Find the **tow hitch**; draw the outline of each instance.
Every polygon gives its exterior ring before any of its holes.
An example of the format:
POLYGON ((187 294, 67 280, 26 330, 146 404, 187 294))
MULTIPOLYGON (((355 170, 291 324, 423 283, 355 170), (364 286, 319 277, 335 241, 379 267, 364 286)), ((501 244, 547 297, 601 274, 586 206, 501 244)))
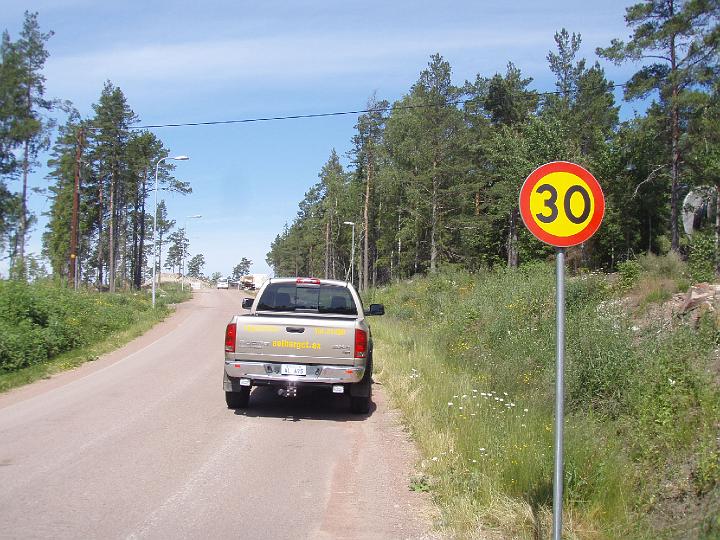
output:
POLYGON ((297 385, 291 383, 285 388, 279 388, 277 392, 279 396, 288 398, 292 398, 296 397, 297 393, 297 385))

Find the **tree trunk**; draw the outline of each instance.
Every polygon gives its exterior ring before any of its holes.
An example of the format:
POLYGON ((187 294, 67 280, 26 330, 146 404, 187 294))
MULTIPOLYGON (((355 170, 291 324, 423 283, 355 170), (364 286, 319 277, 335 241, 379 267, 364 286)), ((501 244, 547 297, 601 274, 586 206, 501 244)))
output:
MULTIPOLYGON (((431 213, 431 238, 430 261, 430 272, 434 274, 437 270, 436 264, 437 254, 437 246, 436 239, 438 224, 438 181, 437 176, 435 173, 432 180, 431 213)), ((436 162, 433 162, 433 170, 436 170, 436 162)))
POLYGON ((368 158, 367 176, 365 193, 364 216, 363 214, 365 235, 364 238, 363 261, 363 277, 361 290, 364 291, 368 289, 369 250, 369 210, 371 189, 372 171, 371 154, 368 158))
POLYGON ((79 214, 80 171, 81 165, 82 149, 84 134, 82 126, 78 132, 77 136, 76 157, 75 161, 73 199, 71 221, 70 255, 68 279, 69 286, 75 286, 77 282, 76 279, 76 261, 78 256, 79 214))
POLYGON ((98 274, 97 281, 99 289, 103 284, 103 264, 104 260, 103 247, 103 240, 102 236, 103 232, 104 212, 104 201, 102 179, 99 182, 99 201, 98 234, 98 274))
MULTIPOLYGON (((671 112, 671 149, 672 153, 671 174, 671 249, 676 252, 679 252, 679 228, 678 224, 679 202, 679 167, 680 155, 679 140, 680 136, 678 99, 679 89, 675 77, 677 69, 675 35, 673 34, 670 39, 671 78, 672 82, 671 91, 672 91, 671 112)), ((671 0, 669 4, 671 18, 674 14, 674 8, 673 1, 671 0)))
POLYGON ((13 262, 16 271, 20 273, 14 276, 17 278, 26 279, 25 262, 25 245, 27 226, 27 183, 29 172, 29 142, 27 139, 24 144, 23 157, 23 180, 21 202, 20 217, 17 236, 16 234, 15 260, 13 262))
POLYGON ((145 208, 147 177, 147 167, 143 171, 143 176, 141 186, 140 223, 139 242, 139 249, 135 281, 137 289, 140 289, 142 285, 142 275, 144 264, 144 249, 145 231, 146 213, 145 208))
POLYGON ((716 184, 716 202, 715 209, 716 213, 715 220, 715 253, 716 271, 720 271, 720 184, 716 184))
POLYGON ((326 224, 325 239, 325 263, 324 278, 328 279, 329 275, 330 263, 330 223, 329 220, 326 224))
POLYGON ((115 292, 115 228, 116 224, 115 207, 115 191, 116 187, 115 176, 115 172, 111 173, 110 190, 109 213, 110 222, 108 226, 109 240, 108 267, 109 290, 111 293, 115 292))
POLYGON ((508 267, 513 268, 518 268, 517 235, 517 226, 518 208, 514 207, 511 211, 510 216, 507 248, 508 262, 508 267))

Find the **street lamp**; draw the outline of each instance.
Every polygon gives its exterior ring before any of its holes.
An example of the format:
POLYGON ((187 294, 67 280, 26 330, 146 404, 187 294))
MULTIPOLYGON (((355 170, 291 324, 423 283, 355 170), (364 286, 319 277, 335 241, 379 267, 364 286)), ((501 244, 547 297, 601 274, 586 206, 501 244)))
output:
MULTIPOLYGON (((181 290, 184 291, 185 270, 186 248, 186 244, 184 241, 182 247, 183 251, 182 254, 181 277, 181 290)), ((189 243, 188 220, 193 219, 197 219, 202 218, 202 215, 192 215, 190 216, 186 216, 185 223, 185 232, 187 243, 189 243)))
POLYGON ((352 285, 354 281, 354 262, 355 240, 355 222, 345 221, 343 224, 352 226, 352 236, 351 259, 351 279, 350 281, 352 285))
POLYGON ((153 251, 154 255, 153 260, 152 285, 152 307, 155 308, 156 288, 156 277, 157 255, 156 237, 157 219, 157 214, 158 182, 158 174, 159 164, 167 159, 181 161, 188 160, 190 157, 183 155, 172 157, 167 156, 158 160, 156 164, 155 179, 155 197, 154 199, 155 207, 153 223, 153 251))

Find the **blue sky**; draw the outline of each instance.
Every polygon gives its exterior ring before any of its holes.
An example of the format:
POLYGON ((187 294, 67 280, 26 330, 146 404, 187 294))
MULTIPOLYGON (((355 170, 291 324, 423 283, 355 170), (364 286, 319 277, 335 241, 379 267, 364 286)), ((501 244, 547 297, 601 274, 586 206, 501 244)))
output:
MULTIPOLYGON (((120 87, 143 124, 155 124, 236 119, 362 109, 373 91, 381 99, 396 100, 409 90, 433 53, 438 52, 451 63, 455 84, 504 71, 509 60, 534 79, 533 88, 542 91, 555 89, 545 56, 554 47, 553 34, 562 27, 582 35, 582 55, 593 62, 595 46, 607 46, 612 38, 628 38, 624 17, 627 1, 486 2, 478 1, 291 1, 144 1, 103 2, 82 0, 5 0, 0 15, 0 27, 16 37, 21 27, 24 10, 38 11, 42 29, 56 32, 47 46, 50 54, 45 71, 48 97, 71 100, 83 115, 89 115, 106 79, 120 87)), ((229 273, 243 256, 253 260, 252 272, 270 272, 264 260, 272 240, 296 214, 297 206, 334 147, 342 157, 349 148, 356 117, 342 117, 217 126, 154 129, 173 154, 189 154, 191 161, 177 163, 176 176, 192 183, 192 196, 166 196, 169 213, 182 226, 187 215, 200 214, 204 217, 190 223, 191 253, 204 253, 207 264, 203 271, 229 273)), ((630 65, 619 68, 602 61, 607 75, 616 82, 624 82, 636 68, 630 65)), ((29 251, 39 253, 45 220, 41 218, 29 241, 29 251)), ((49 209, 44 195, 32 194, 29 206, 37 215, 49 209)), ((40 167, 31 178, 32 186, 47 187, 46 170, 40 167)), ((623 116, 632 115, 633 105, 623 104, 623 116)))

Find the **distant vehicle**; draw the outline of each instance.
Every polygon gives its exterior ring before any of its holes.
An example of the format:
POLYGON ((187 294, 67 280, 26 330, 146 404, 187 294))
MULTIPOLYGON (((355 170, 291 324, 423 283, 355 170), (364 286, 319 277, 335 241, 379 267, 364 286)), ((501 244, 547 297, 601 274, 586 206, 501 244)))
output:
POLYGON ((360 298, 352 285, 346 282, 313 278, 283 278, 267 280, 255 299, 244 297, 242 307, 250 310, 248 314, 234 316, 226 328, 225 344, 224 387, 227 406, 235 409, 248 407, 251 386, 275 386, 281 396, 294 397, 299 388, 326 388, 336 394, 349 394, 352 413, 367 413, 370 407, 373 345, 366 316, 384 314, 384 305, 372 304, 364 311, 360 298))
POLYGON ((217 289, 227 289, 229 288, 229 284, 227 279, 221 279, 217 281, 216 286, 217 289))
POLYGON ((249 274, 241 278, 241 285, 243 289, 248 290, 259 290, 270 277, 266 274, 249 274))

